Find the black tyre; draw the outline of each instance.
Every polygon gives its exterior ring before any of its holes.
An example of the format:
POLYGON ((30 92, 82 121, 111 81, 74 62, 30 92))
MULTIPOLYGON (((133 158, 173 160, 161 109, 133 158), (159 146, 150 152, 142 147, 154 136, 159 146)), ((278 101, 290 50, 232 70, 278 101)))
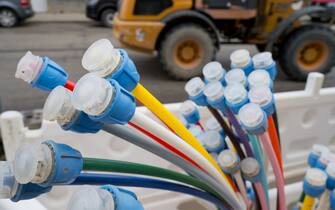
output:
POLYGON ((108 27, 112 27, 113 23, 113 21, 115 14, 115 10, 111 9, 107 9, 103 11, 101 15, 101 22, 102 22, 104 26, 108 27))
POLYGON ((327 27, 318 25, 308 25, 297 29, 290 34, 288 36, 282 45, 279 55, 279 61, 282 68, 285 73, 291 78, 295 80, 305 80, 310 72, 319 72, 325 74, 329 72, 335 63, 335 37, 334 32, 327 27))
POLYGON ((17 25, 19 21, 19 19, 16 13, 12 10, 5 8, 1 9, 0 10, 0 26, 9 28, 17 25))
POLYGON ((165 69, 173 78, 185 80, 201 74, 203 66, 214 59, 216 51, 216 48, 214 43, 214 39, 212 38, 210 33, 200 26, 193 24, 182 24, 166 32, 165 36, 162 40, 159 49, 158 48, 160 61, 165 69))

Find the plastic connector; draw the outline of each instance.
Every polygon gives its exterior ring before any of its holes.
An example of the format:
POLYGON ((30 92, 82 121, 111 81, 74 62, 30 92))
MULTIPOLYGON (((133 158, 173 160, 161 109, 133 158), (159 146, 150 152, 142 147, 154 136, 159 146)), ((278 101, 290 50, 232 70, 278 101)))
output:
POLYGON ((56 121, 61 125, 67 124, 67 123, 71 122, 75 114, 76 110, 72 105, 71 102, 71 98, 72 92, 61 86, 57 87, 51 91, 45 102, 43 109, 43 117, 45 120, 52 121, 56 121))
POLYGON ((14 167, 14 174, 16 179, 20 184, 35 183, 45 187, 53 185, 70 184, 79 176, 83 166, 83 159, 81 153, 67 145, 63 144, 58 144, 52 141, 46 141, 36 146, 27 144, 20 147, 15 154, 14 167))
POLYGON ((17 186, 17 184, 14 176, 12 167, 13 167, 11 162, 5 161, 0 161, 0 199, 8 199, 12 197, 15 193, 17 186))
POLYGON ((202 106, 207 106, 208 104, 206 97, 203 92, 205 88, 205 84, 200 77, 194 77, 186 83, 185 87, 185 91, 186 91, 188 95, 190 100, 194 101, 197 105, 202 106))
POLYGON ((308 165, 312 168, 314 168, 316 166, 317 162, 320 157, 322 153, 326 152, 330 152, 328 148, 326 146, 318 144, 314 144, 312 148, 312 150, 308 156, 308 161, 307 159, 308 165))
POLYGON ((225 108, 225 101, 224 92, 224 88, 220 82, 214 82, 207 84, 203 92, 207 99, 208 104, 216 109, 223 111, 225 108))
POLYGON ((249 51, 245 49, 238 49, 240 50, 236 50, 231 54, 230 58, 231 62, 231 68, 238 68, 243 69, 246 75, 249 75, 253 70, 254 69, 251 57, 249 51))
POLYGON ((248 93, 244 86, 240 84, 231 84, 227 86, 224 91, 224 95, 226 99, 226 104, 229 108, 230 107, 234 114, 238 114, 238 113, 242 106, 243 106, 249 102, 248 95, 248 93))
POLYGON ((16 180, 13 171, 13 166, 12 162, 4 161, 0 161, 0 199, 11 199, 11 201, 15 202, 32 199, 49 192, 52 188, 52 186, 45 187, 39 186, 40 185, 30 183, 26 184, 19 184, 16 180))
POLYGON ((204 134, 204 130, 203 132, 201 128, 199 127, 201 126, 195 125, 191 125, 189 129, 189 130, 192 134, 194 137, 198 138, 202 135, 204 134))
POLYGON ((261 52, 263 53, 259 53, 253 56, 252 60, 254 68, 257 69, 263 69, 267 71, 269 73, 272 80, 275 80, 277 74, 276 63, 273 59, 272 54, 271 52, 261 52))
POLYGON ((248 84, 248 88, 251 89, 254 87, 261 86, 266 86, 270 88, 272 91, 273 87, 273 82, 271 78, 269 73, 265 70, 261 70, 263 69, 259 70, 255 70, 248 76, 247 80, 248 84))
POLYGON ((29 83, 34 87, 46 91, 50 91, 58 86, 64 86, 68 79, 68 75, 64 69, 53 61, 47 57, 43 57, 33 55, 29 50, 20 60, 17 66, 17 69, 15 75, 16 78, 20 78, 29 83))
POLYGON ((330 208, 331 210, 335 210, 335 190, 333 190, 332 192, 331 190, 330 197, 330 208))
POLYGON ((335 160, 335 155, 333 153, 329 152, 323 152, 320 157, 317 161, 315 165, 315 168, 322 169, 320 170, 325 170, 327 166, 330 162, 334 162, 335 160))
POLYGON ((202 135, 200 139, 203 141, 204 146, 207 150, 208 152, 213 153, 218 153, 222 151, 225 147, 225 142, 222 136, 218 132, 214 131, 206 131, 203 136, 202 135))
POLYGON ((251 103, 253 103, 257 104, 266 112, 267 116, 271 116, 275 111, 275 106, 273 93, 271 91, 269 87, 265 86, 256 86, 249 90, 248 97, 251 103))
POLYGON ((183 116, 179 116, 178 118, 180 121, 184 126, 184 127, 189 128, 190 126, 190 125, 187 121, 183 116))
POLYGON ((238 155, 230 150, 223 150, 219 155, 217 159, 219 165, 224 172, 230 174, 235 174, 240 168, 239 164, 240 162, 238 155))
POLYGON ((225 136, 225 135, 224 131, 218 121, 213 117, 212 117, 208 119, 205 124, 206 130, 212 131, 216 131, 220 133, 224 138, 225 136))
POLYGON ((246 181, 247 194, 249 199, 254 202, 256 201, 256 195, 251 182, 250 181, 246 181))
POLYGON ((67 210, 127 210, 144 210, 143 206, 138 200, 135 194, 130 191, 119 188, 109 185, 99 188, 86 186, 74 193, 68 205, 67 210))
POLYGON ((52 186, 41 186, 37 184, 30 183, 26 184, 18 184, 17 182, 17 186, 18 186, 15 194, 11 199, 11 201, 16 202, 18 202, 24 200, 28 200, 36 198, 40 196, 41 195, 48 193, 52 190, 52 186))
POLYGON ((247 87, 247 79, 246 75, 242 69, 233 69, 229 71, 228 71, 225 77, 225 80, 227 85, 236 84, 241 84, 245 87, 247 87))
POLYGON ((93 43, 86 51, 82 59, 82 64, 84 68, 90 72, 97 74, 98 76, 107 78, 115 80, 124 88, 129 91, 132 91, 137 85, 140 80, 140 76, 135 65, 128 55, 126 51, 119 49, 115 49, 110 40, 106 39, 100 39, 93 43))
POLYGON ((252 134, 257 135, 261 134, 267 131, 268 123, 266 115, 259 105, 253 103, 249 103, 249 104, 244 105, 240 110, 238 115, 241 122, 242 127, 244 127, 248 133, 252 134))
POLYGON ((84 112, 78 111, 72 106, 71 100, 72 92, 69 90, 61 86, 59 86, 53 89, 46 100, 43 110, 43 116, 45 120, 53 121, 57 121, 60 126, 65 130, 70 130, 75 132, 84 133, 95 133, 101 130, 102 124, 94 121, 89 118, 84 112))
POLYGON ((331 163, 329 163, 326 169, 327 176, 326 187, 328 190, 332 190, 335 189, 335 163, 333 162, 331 163))
POLYGON ((225 77, 226 71, 219 62, 214 61, 209 63, 204 66, 202 71, 205 79, 206 83, 214 82, 216 81, 221 82, 224 86, 226 85, 225 81, 225 77))
POLYGON ((136 108, 135 98, 128 91, 123 88, 114 80, 110 79, 106 80, 92 73, 89 73, 82 77, 78 82, 73 92, 72 99, 72 103, 75 108, 84 112, 89 115, 90 118, 95 121, 113 124, 124 124, 128 123, 133 116, 135 112, 136 108))
POLYGON ((260 166, 257 160, 253 158, 246 158, 241 161, 240 166, 243 177, 247 180, 253 183, 260 182, 261 178, 261 171, 260 166))
POLYGON ((189 124, 195 124, 200 121, 200 116, 199 111, 196 105, 193 101, 189 100, 187 100, 181 104, 180 109, 181 113, 186 120, 189 124))
POLYGON ((309 168, 311 169, 308 169, 304 179, 303 187, 305 194, 315 198, 318 197, 325 191, 326 187, 327 174, 322 170, 314 168, 309 168))

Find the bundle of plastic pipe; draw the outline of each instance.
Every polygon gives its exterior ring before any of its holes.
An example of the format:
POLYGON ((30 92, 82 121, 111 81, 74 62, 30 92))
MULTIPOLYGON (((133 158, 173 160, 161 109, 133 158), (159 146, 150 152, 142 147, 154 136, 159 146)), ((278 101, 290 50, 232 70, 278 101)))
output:
POLYGON ((69 80, 68 75, 62 67, 47 57, 36 56, 29 52, 21 59, 15 76, 28 82, 33 87, 50 92, 44 106, 43 115, 46 120, 56 121, 63 129, 81 133, 95 133, 101 130, 121 138, 130 143, 147 150, 182 168, 187 173, 182 173, 148 165, 112 160, 83 157, 79 151, 69 146, 48 140, 39 145, 23 145, 17 151, 14 162, 2 162, 0 174, 0 194, 2 198, 9 198, 13 201, 31 199, 48 192, 56 185, 88 185, 74 194, 68 206, 70 210, 84 209, 119 210, 144 209, 134 193, 119 187, 141 187, 172 191, 192 195, 210 202, 220 209, 269 209, 269 199, 266 172, 264 167, 265 157, 269 158, 276 177, 276 186, 278 190, 278 210, 286 209, 282 163, 278 130, 276 126, 276 110, 272 90, 276 72, 276 65, 270 52, 260 53, 252 57, 247 50, 237 50, 231 56, 231 71, 226 71, 219 62, 212 62, 203 67, 204 82, 200 77, 191 79, 184 87, 190 99, 181 104, 181 113, 184 119, 180 120, 170 112, 144 87, 140 83, 140 76, 135 65, 124 50, 114 48, 109 40, 103 39, 95 42, 86 51, 82 60, 82 66, 90 72, 75 83, 69 80), (162 123, 160 124, 136 110, 136 101, 147 107, 162 123), (198 106, 206 106, 213 117, 204 122, 199 114, 198 106))

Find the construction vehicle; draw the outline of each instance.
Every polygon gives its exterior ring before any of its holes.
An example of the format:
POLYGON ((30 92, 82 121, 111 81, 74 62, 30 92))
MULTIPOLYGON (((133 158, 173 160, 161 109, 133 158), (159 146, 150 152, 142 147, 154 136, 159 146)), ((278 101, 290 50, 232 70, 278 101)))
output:
POLYGON ((237 43, 254 44, 262 51, 271 51, 278 60, 282 70, 291 78, 297 80, 304 80, 309 72, 315 71, 325 73, 330 71, 335 62, 335 39, 334 32, 330 29, 335 17, 335 8, 315 5, 311 2, 286 0, 163 0, 123 0, 119 6, 119 10, 114 20, 114 34, 124 45, 137 50, 149 52, 157 52, 161 62, 170 75, 178 79, 188 79, 200 74, 203 66, 214 58, 222 43, 237 43), (315 18, 324 16, 327 18, 315 18))

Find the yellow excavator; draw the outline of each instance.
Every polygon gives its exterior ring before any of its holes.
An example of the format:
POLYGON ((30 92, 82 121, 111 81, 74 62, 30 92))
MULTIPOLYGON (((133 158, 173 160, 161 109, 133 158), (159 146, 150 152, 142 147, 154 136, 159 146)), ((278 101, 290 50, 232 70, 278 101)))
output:
POLYGON ((118 40, 125 45, 133 49, 150 53, 157 52, 161 63, 170 75, 178 79, 187 79, 199 75, 203 66, 214 59, 222 44, 238 43, 249 44, 254 44, 262 51, 271 51, 280 64, 282 70, 291 78, 297 80, 305 80, 309 72, 317 72, 328 73, 335 64, 335 35, 331 27, 335 20, 335 7, 318 5, 310 1, 304 0, 300 1, 284 0, 122 0, 119 6, 118 13, 115 18, 113 31, 118 40))

